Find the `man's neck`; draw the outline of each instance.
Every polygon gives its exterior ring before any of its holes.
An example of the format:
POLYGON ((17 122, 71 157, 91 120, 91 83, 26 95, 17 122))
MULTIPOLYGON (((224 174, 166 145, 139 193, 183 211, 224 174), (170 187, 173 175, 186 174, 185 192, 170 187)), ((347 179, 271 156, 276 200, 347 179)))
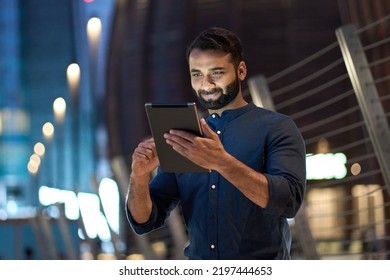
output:
POLYGON ((227 110, 231 110, 240 108, 245 106, 249 103, 243 99, 242 94, 239 94, 235 99, 224 107, 220 109, 214 110, 208 110, 209 114, 218 114, 220 117, 224 111, 227 110))

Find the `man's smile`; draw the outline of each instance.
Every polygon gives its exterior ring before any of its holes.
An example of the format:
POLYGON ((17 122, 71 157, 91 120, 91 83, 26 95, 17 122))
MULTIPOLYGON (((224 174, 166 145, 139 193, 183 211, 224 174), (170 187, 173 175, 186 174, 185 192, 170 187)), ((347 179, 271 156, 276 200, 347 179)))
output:
POLYGON ((216 100, 220 97, 222 93, 219 91, 214 91, 212 92, 205 92, 201 93, 201 97, 205 100, 216 100))

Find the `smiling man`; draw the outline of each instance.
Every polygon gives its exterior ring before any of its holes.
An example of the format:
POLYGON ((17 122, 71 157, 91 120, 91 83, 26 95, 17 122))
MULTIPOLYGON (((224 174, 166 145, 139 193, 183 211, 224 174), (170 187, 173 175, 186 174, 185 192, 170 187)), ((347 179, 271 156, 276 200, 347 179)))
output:
POLYGON ((150 181, 150 173, 160 166, 153 139, 141 142, 132 154, 132 169, 126 207, 128 220, 136 233, 142 234, 161 227, 171 211, 180 203, 188 231, 189 243, 184 252, 189 259, 290 259, 291 235, 287 219, 295 216, 303 201, 305 189, 305 146, 300 133, 293 121, 287 116, 258 107, 244 99, 240 85, 248 73, 242 54, 242 45, 240 40, 232 31, 215 27, 206 30, 197 36, 188 48, 187 57, 193 90, 200 104, 208 110, 209 116, 201 121, 204 137, 199 137, 184 131, 172 130, 165 134, 166 142, 172 146, 176 151, 202 167, 210 169, 211 173, 165 173, 158 169, 157 175, 150 181))

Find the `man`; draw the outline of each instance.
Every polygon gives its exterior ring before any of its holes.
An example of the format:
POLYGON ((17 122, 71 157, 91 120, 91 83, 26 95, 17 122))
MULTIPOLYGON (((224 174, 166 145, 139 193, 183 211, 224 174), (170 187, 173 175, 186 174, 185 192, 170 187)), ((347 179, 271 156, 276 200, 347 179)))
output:
POLYGON ((305 184, 305 148, 301 135, 293 122, 289 117, 258 107, 244 100, 240 84, 246 77, 247 69, 242 57, 242 45, 240 40, 233 32, 220 28, 210 28, 199 35, 188 48, 187 57, 193 90, 199 101, 209 112, 207 119, 201 119, 201 126, 205 137, 198 137, 184 131, 172 130, 165 134, 166 141, 175 150, 200 166, 211 170, 211 173, 165 173, 160 171, 150 182, 150 174, 159 164, 153 139, 141 142, 132 155, 132 169, 127 204, 128 220, 137 234, 145 233, 158 228, 163 225, 171 210, 180 202, 188 231, 189 243, 184 252, 189 259, 290 259, 291 236, 287 219, 295 216, 304 198, 305 184))

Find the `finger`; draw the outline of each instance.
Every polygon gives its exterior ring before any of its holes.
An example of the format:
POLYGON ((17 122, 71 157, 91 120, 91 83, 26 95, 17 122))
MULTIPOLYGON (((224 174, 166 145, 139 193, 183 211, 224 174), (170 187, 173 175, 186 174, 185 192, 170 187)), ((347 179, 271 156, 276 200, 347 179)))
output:
POLYGON ((143 152, 139 151, 135 151, 133 155, 133 162, 138 161, 136 162, 141 162, 148 163, 151 159, 152 158, 148 156, 148 155, 143 152))
POLYGON ((150 139, 149 139, 138 144, 140 145, 137 146, 148 147, 152 149, 155 145, 155 142, 153 138, 152 138, 150 139))
POLYGON ((168 133, 163 136, 167 139, 169 139, 175 141, 179 141, 182 139, 186 140, 189 142, 193 142, 194 138, 196 137, 195 135, 191 133, 186 131, 180 130, 171 129, 168 133))
POLYGON ((172 146, 173 149, 179 152, 179 150, 183 149, 186 143, 190 143, 188 141, 179 136, 171 135, 172 134, 168 134, 165 136, 166 142, 167 144, 171 146, 172 146))
POLYGON ((138 147, 143 149, 150 150, 153 152, 153 156, 156 156, 157 154, 156 149, 155 142, 153 138, 150 139, 140 143, 138 146, 138 147))
POLYGON ((155 143, 154 138, 150 138, 146 140, 142 143, 153 144, 155 143))
POLYGON ((157 156, 156 150, 154 145, 146 145, 142 143, 136 148, 135 153, 140 158, 144 157, 150 160, 157 156))

